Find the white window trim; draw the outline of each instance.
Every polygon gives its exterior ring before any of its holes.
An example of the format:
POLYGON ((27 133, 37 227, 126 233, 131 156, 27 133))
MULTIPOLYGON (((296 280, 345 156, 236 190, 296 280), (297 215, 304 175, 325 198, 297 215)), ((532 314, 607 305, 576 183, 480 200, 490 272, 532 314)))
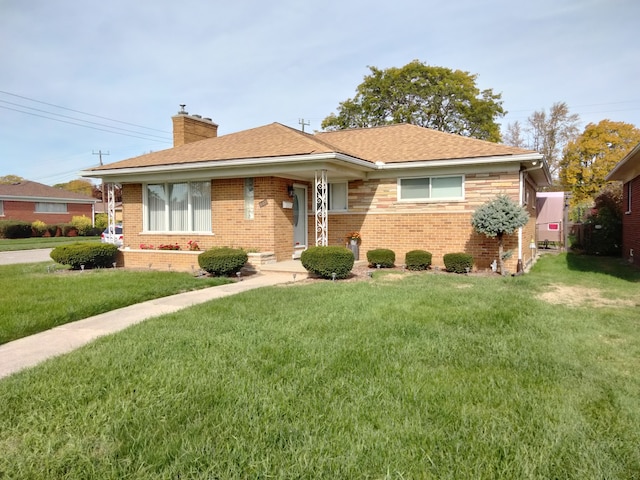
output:
MULTIPOLYGON (((186 183, 189 185, 188 204, 187 208, 188 222, 191 226, 193 220, 192 216, 193 210, 191 198, 192 198, 190 187, 191 183, 195 183, 208 182, 211 189, 211 180, 184 180, 186 181, 172 182, 149 182, 143 184, 143 234, 156 234, 173 235, 186 234, 211 235, 213 231, 177 230, 166 230, 162 231, 156 230, 149 230, 149 225, 148 194, 148 185, 164 185, 165 191, 166 192, 167 186, 171 184, 186 183)), ((165 218, 166 224, 169 224, 169 214, 170 202, 166 201, 165 204, 165 218)), ((209 210, 211 216, 211 200, 210 198, 209 210)), ((212 221, 211 229, 213 229, 213 223, 212 221)))
POLYGON ((37 202, 34 202, 34 213, 55 215, 58 214, 64 215, 68 214, 68 206, 66 202, 54 202, 41 201, 37 202), (53 211, 39 210, 37 206, 42 204, 51 205, 64 205, 64 211, 53 211))
POLYGON ((397 180, 397 201, 401 203, 431 203, 454 202, 464 201, 466 192, 465 185, 465 174, 457 174, 455 175, 431 175, 399 177, 397 180), (461 178, 462 193, 462 197, 426 198, 402 199, 401 194, 402 190, 401 186, 402 180, 413 179, 419 179, 422 178, 429 178, 429 189, 431 195, 431 179, 438 178, 461 178))

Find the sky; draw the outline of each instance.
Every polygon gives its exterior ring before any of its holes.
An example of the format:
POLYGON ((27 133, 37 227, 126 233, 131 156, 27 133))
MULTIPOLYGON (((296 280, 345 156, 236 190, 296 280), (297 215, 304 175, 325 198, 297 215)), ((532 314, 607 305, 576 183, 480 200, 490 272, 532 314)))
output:
POLYGON ((534 111, 547 110, 556 102, 566 102, 571 112, 580 115, 581 127, 607 119, 640 125, 640 39, 635 30, 640 7, 638 0, 437 0, 305 0, 208 0, 109 0, 0 0, 0 176, 13 174, 48 185, 75 180, 81 170, 99 165, 101 157, 104 164, 172 147, 171 119, 185 103, 187 112, 212 118, 222 135, 277 122, 299 129, 303 119, 307 133, 319 129, 323 119, 337 110, 340 102, 352 97, 372 65, 378 68, 401 67, 414 60, 477 75, 477 87, 502 94, 503 107, 510 113, 497 121, 504 126, 516 120, 523 124, 534 111))

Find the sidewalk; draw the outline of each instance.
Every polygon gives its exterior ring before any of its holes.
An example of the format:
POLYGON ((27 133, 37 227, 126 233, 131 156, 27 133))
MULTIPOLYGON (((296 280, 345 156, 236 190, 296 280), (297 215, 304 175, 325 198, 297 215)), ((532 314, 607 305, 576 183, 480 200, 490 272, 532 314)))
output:
POLYGON ((69 352, 86 344, 99 337, 119 331, 150 318, 177 311, 200 303, 262 287, 294 282, 293 273, 271 272, 265 274, 257 274, 245 277, 242 281, 161 298, 133 305, 85 319, 59 326, 49 330, 5 344, 0 346, 0 379, 26 368, 34 366, 47 359, 69 352))

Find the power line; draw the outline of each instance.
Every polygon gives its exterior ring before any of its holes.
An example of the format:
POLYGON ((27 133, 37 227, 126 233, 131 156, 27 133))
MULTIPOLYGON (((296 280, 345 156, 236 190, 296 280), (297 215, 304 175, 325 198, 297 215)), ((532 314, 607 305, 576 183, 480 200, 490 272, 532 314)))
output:
POLYGON ((76 110, 69 108, 45 102, 9 92, 4 91, 0 90, 0 93, 42 104, 65 110, 70 111, 97 118, 123 124, 156 131, 167 134, 170 134, 171 132, 166 131, 144 126, 110 118, 76 110))
MULTIPOLYGON (((130 137, 137 138, 149 141, 153 141, 158 142, 160 137, 156 138, 144 137, 137 135, 133 135, 112 130, 108 130, 103 128, 91 127, 93 126, 68 121, 28 112, 0 105, 0 108, 38 117, 82 127, 106 132, 130 137)), ((165 139, 163 143, 172 143, 167 139, 165 139)), ((117 128, 115 127, 111 127, 107 126, 107 128, 117 128)))
MULTIPOLYGON (((56 116, 90 124, 104 127, 116 130, 120 130, 126 132, 144 135, 150 139, 153 138, 164 140, 168 140, 167 137, 161 137, 157 135, 144 133, 118 127, 90 121, 78 118, 52 112, 11 102, 4 100, 0 100, 0 102, 19 107, 56 116)), ((22 113, 29 113, 27 112, 19 111, 22 113)))

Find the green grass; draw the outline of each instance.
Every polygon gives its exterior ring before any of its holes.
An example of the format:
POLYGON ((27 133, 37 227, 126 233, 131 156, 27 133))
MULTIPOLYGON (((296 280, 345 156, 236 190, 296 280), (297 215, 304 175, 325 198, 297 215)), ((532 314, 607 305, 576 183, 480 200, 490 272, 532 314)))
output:
POLYGON ((640 274, 606 259, 614 274, 598 273, 599 267, 576 270, 565 255, 544 257, 529 275, 512 278, 435 274, 380 275, 366 282, 327 282, 254 290, 147 321, 0 382, 0 477, 40 479, 64 478, 191 479, 233 478, 506 479, 625 479, 640 478, 640 336, 637 307, 571 307, 546 303, 535 297, 557 282, 576 287, 597 285, 606 294, 637 298, 640 274))
POLYGON ((147 271, 130 271, 119 269, 103 269, 74 272, 58 268, 57 272, 47 273, 51 263, 46 263, 24 264, 0 266, 0 291, 5 292, 0 298, 0 344, 55 327, 56 326, 133 304, 185 291, 227 283, 231 280, 221 278, 208 278, 198 279, 187 273, 147 271))
POLYGON ((85 242, 100 241, 99 235, 94 237, 38 237, 22 239, 0 239, 0 252, 5 251, 11 251, 37 249, 48 248, 53 248, 62 245, 75 243, 79 241, 85 242))

